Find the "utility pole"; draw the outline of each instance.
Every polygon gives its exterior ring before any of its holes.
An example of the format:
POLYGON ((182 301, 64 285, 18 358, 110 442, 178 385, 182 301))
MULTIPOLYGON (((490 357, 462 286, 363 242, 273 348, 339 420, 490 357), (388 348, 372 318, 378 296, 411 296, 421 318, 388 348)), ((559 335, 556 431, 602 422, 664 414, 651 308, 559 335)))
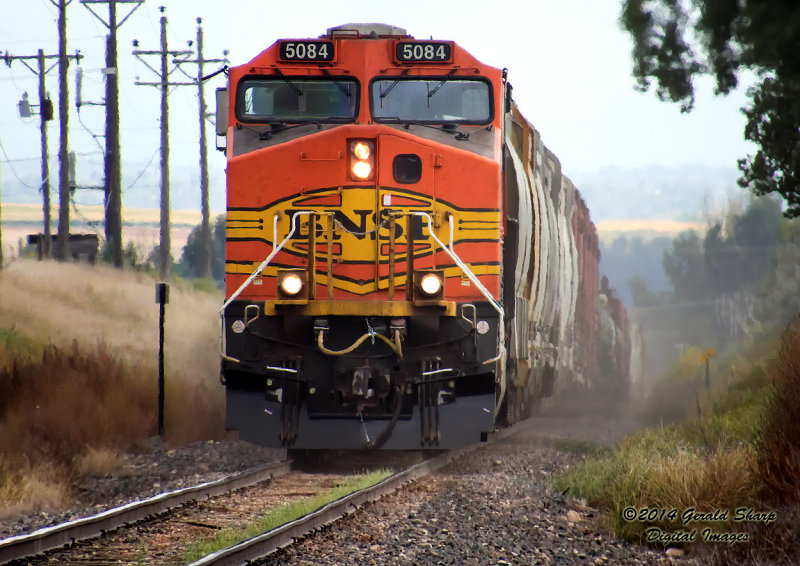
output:
MULTIPOLYGON (((227 58, 219 59, 205 59, 203 53, 203 34, 201 25, 202 20, 199 16, 196 20, 198 25, 197 30, 197 60, 183 60, 178 62, 179 65, 183 63, 197 63, 197 77, 196 82, 198 89, 200 136, 200 172, 201 194, 201 252, 200 257, 201 275, 205 277, 211 277, 211 236, 210 217, 208 161, 206 126, 206 121, 209 115, 207 111, 204 94, 203 81, 209 77, 204 77, 203 67, 204 63, 227 63, 227 58)), ((222 54, 227 57, 227 50, 222 54)))
POLYGON ((66 25, 66 9, 68 4, 67 0, 49 1, 59 9, 58 23, 59 41, 58 65, 59 69, 59 108, 60 142, 58 155, 59 161, 59 215, 57 245, 57 256, 59 260, 66 261, 71 257, 69 242, 69 204, 71 193, 70 189, 69 176, 68 124, 69 118, 67 74, 68 63, 66 25))
POLYGON ((119 97, 117 51, 117 30, 143 2, 143 0, 79 0, 87 9, 109 29, 106 45, 106 67, 103 71, 106 77, 106 95, 105 99, 106 111, 105 152, 104 168, 105 178, 105 237, 112 247, 115 267, 121 268, 123 263, 122 250, 121 169, 119 111, 119 97), (118 23, 116 9, 116 4, 135 4, 126 16, 118 23), (108 22, 92 10, 92 4, 108 4, 108 22))
MULTIPOLYGON (((170 86, 191 85, 195 83, 169 82, 168 56, 176 57, 190 55, 192 51, 169 51, 167 45, 165 9, 162 5, 159 9, 162 14, 160 21, 160 39, 161 49, 157 51, 153 50, 148 51, 135 49, 132 53, 161 78, 159 82, 141 82, 137 80, 135 84, 157 86, 161 92, 161 144, 160 148, 161 190, 160 240, 159 246, 160 264, 160 278, 165 281, 169 275, 170 242, 169 197, 169 173, 168 90, 170 86), (160 55, 160 72, 152 67, 141 57, 143 55, 160 55)), ((134 40, 134 47, 138 47, 138 40, 134 40)))
POLYGON ((43 197, 44 241, 40 243, 44 258, 50 258, 51 236, 49 165, 48 163, 49 153, 47 134, 47 121, 53 118, 52 103, 46 93, 45 76, 45 56, 43 50, 39 48, 37 58, 38 66, 40 112, 41 165, 41 174, 42 182, 41 189, 43 197), (46 110, 46 104, 49 104, 49 118, 46 110))
MULTIPOLYGON (((60 61, 60 55, 45 55, 43 50, 39 49, 37 55, 25 55, 21 56, 11 55, 7 50, 2 58, 9 68, 14 60, 19 60, 32 72, 38 76, 41 152, 41 189, 43 201, 43 218, 44 240, 42 244, 42 252, 44 257, 48 257, 52 254, 50 248, 52 239, 51 232, 51 209, 49 159, 49 150, 47 132, 47 122, 53 119, 53 106, 46 88, 45 76, 60 63, 55 63, 50 68, 46 68, 46 60, 55 59, 60 61), (36 67, 31 66, 28 62, 34 60, 38 62, 36 67)), ((31 113, 26 93, 20 104, 20 114, 24 117, 29 117, 31 113)), ((83 56, 77 53, 72 57, 79 62, 83 56)))

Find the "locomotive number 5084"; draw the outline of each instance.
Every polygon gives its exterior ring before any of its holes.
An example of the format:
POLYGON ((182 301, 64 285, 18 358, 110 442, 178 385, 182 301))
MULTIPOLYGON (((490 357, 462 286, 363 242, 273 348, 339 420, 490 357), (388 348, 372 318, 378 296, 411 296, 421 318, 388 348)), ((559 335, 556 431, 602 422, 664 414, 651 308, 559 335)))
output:
POLYGON ((396 58, 398 61, 413 62, 442 62, 449 61, 452 57, 452 48, 450 44, 446 42, 398 42, 396 46, 396 58))

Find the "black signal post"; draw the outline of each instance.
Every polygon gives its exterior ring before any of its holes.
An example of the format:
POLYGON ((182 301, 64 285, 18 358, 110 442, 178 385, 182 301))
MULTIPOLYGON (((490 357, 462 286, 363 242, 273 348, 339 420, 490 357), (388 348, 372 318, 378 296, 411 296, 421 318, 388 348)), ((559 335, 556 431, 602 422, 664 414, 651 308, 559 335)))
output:
POLYGON ((169 300, 169 285, 165 283, 156 283, 156 301, 159 305, 159 346, 158 369, 158 433, 162 438, 164 434, 164 401, 165 397, 164 360, 164 338, 165 306, 169 300))

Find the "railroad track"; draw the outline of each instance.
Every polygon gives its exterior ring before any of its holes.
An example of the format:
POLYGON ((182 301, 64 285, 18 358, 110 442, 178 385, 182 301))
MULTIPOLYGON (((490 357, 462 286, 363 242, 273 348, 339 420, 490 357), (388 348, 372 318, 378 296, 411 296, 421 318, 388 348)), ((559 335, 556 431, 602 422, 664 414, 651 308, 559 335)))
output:
POLYGON ((82 540, 94 538, 112 530, 167 511, 195 500, 205 499, 266 481, 289 472, 291 463, 287 460, 282 462, 272 463, 210 482, 162 494, 106 511, 96 515, 41 529, 29 534, 16 536, 0 541, 0 564, 18 560, 59 548, 82 540))
MULTIPOLYGON (((140 539, 158 537, 169 539, 171 531, 192 530, 208 535, 208 529, 221 530, 226 524, 240 522, 248 515, 234 510, 241 502, 216 499, 203 504, 198 501, 274 479, 269 485, 250 487, 272 498, 270 503, 264 503, 263 495, 241 495, 240 499, 255 499, 258 503, 249 505, 262 513, 265 506, 278 506, 285 500, 314 493, 309 484, 336 486, 347 474, 304 474, 300 472, 289 472, 289 461, 257 469, 203 485, 157 496, 88 518, 41 530, 34 533, 0 541, 0 564, 29 557, 68 545, 68 549, 41 559, 41 563, 54 559, 60 564, 81 565, 103 563, 105 559, 134 563, 174 563, 177 556, 164 554, 148 555, 140 539), (142 523, 98 540, 99 535, 138 521, 142 523), (166 512, 193 500, 198 502, 166 516, 166 512), (142 521, 160 513, 165 514, 150 521, 142 521), (142 545, 140 550, 133 549, 137 545, 142 545), (227 516, 238 514, 233 520, 227 516), (75 542, 95 538, 89 542, 75 542)), ((333 522, 368 502, 373 501, 445 466, 482 445, 477 443, 430 458, 398 472, 370 487, 357 491, 321 507, 297 519, 249 539, 213 553, 197 561, 192 565, 234 565, 245 564, 266 556, 325 525, 333 522)), ((506 435, 513 429, 507 429, 493 436, 492 440, 506 435)), ((171 544, 162 540, 160 544, 162 550, 171 544)), ((40 558, 32 558, 25 563, 39 563, 40 558)))
POLYGON ((262 558, 325 525, 335 521, 363 505, 395 491, 417 479, 434 472, 479 447, 481 443, 476 443, 440 455, 414 465, 389 477, 370 487, 362 489, 326 505, 306 515, 272 530, 232 546, 209 555, 191 564, 191 566, 240 566, 262 558))

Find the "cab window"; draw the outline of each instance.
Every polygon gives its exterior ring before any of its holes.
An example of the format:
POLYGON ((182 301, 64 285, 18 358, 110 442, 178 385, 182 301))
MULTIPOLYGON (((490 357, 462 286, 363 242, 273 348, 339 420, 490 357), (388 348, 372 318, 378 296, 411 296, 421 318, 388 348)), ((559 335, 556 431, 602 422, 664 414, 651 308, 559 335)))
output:
POLYGON ((332 122, 355 119, 357 110, 358 88, 356 81, 349 79, 319 79, 279 77, 248 78, 241 81, 237 90, 236 116, 241 122, 332 122))

